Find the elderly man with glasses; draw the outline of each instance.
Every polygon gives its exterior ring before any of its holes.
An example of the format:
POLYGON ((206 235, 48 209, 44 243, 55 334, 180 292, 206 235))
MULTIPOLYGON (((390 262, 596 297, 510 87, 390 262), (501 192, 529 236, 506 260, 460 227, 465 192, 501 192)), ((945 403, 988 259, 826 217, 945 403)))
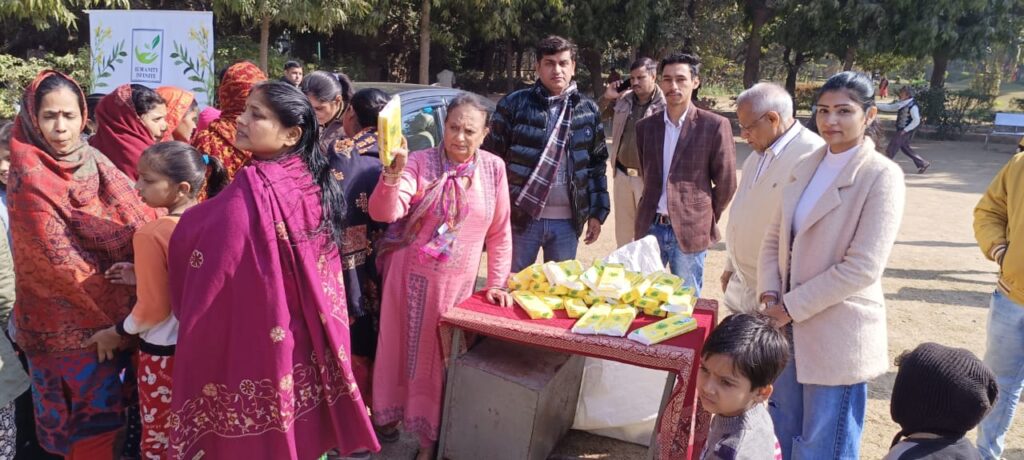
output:
POLYGON ((800 159, 826 145, 821 138, 794 119, 791 96, 781 87, 771 83, 759 83, 741 93, 737 99, 737 114, 742 136, 754 150, 743 163, 741 180, 732 203, 725 236, 727 251, 726 265, 721 280, 725 306, 733 313, 751 313, 759 309, 756 292, 758 259, 765 230, 780 206, 782 189, 793 167, 800 159))

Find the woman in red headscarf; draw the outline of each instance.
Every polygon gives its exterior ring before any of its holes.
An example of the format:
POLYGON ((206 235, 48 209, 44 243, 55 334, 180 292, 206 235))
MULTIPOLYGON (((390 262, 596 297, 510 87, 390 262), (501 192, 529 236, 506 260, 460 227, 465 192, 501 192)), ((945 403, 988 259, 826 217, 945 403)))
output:
POLYGON ((167 104, 167 129, 160 141, 168 141, 175 140, 190 143, 197 126, 199 111, 198 104, 193 94, 180 88, 171 86, 163 86, 155 90, 167 104))
POLYGON ((43 448, 71 459, 109 459, 121 456, 114 451, 114 439, 125 423, 126 395, 131 394, 119 376, 129 364, 130 352, 121 351, 111 360, 100 361, 94 346, 87 341, 94 333, 124 319, 132 306, 133 288, 109 283, 103 274, 112 264, 132 258, 132 235, 150 218, 131 183, 104 155, 79 138, 87 120, 86 100, 78 84, 66 76, 50 70, 41 73, 24 93, 11 144, 11 166, 8 192, 16 268, 16 341, 25 351, 30 362, 38 437, 43 448))
POLYGON ((218 90, 218 102, 221 112, 220 118, 210 123, 209 127, 197 134, 192 144, 201 152, 220 159, 228 172, 229 178, 233 178, 236 171, 242 167, 251 157, 251 153, 235 146, 237 119, 245 109, 246 100, 253 86, 267 79, 266 75, 253 63, 245 61, 234 64, 226 70, 218 90))
POLYGON ((166 119, 167 106, 164 100, 153 90, 142 85, 133 84, 120 86, 100 100, 96 110, 97 132, 89 140, 90 144, 108 157, 115 166, 134 180, 138 178, 137 165, 140 156, 145 149, 163 138, 168 128, 166 119))

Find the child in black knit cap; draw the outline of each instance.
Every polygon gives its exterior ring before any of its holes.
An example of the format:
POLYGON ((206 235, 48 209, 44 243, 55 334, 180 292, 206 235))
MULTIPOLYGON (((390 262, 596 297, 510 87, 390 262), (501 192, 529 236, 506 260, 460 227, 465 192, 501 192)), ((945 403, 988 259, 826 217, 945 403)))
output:
POLYGON ((883 460, 973 460, 982 458, 965 434, 979 424, 994 403, 998 390, 994 374, 969 350, 948 347, 934 343, 925 343, 897 358, 898 371, 891 397, 891 417, 902 429, 894 438, 891 450, 883 460))

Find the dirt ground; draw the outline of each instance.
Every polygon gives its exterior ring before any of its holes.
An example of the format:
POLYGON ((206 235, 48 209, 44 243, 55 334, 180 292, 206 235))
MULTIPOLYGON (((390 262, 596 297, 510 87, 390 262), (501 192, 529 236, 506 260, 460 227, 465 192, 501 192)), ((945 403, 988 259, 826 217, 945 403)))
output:
MULTIPOLYGON (((897 241, 883 281, 888 307, 889 354, 892 358, 926 340, 966 348, 982 357, 985 350, 985 330, 989 299, 995 280, 995 265, 984 258, 975 243, 972 227, 973 208, 990 181, 1015 150, 1011 145, 991 145, 987 151, 978 143, 946 142, 919 140, 914 145, 933 164, 926 174, 920 176, 907 157, 897 158, 906 173, 907 195, 905 215, 897 241)), ((893 365, 888 373, 871 382, 865 429, 862 444, 862 459, 882 458, 898 428, 889 417, 889 400, 896 369, 893 365)), ((552 455, 552 459, 644 459, 645 449, 637 445, 574 431, 565 437, 552 455)), ((713 299, 721 299, 719 280, 725 256, 724 247, 720 242, 708 252, 703 295, 713 299)), ((602 257, 614 249, 613 213, 595 245, 580 247, 580 258, 586 261, 602 257)), ((1024 416, 1018 416, 1008 435, 1007 460, 1024 460, 1024 416)), ((386 446, 377 459, 411 459, 416 451, 416 441, 408 435, 398 443, 386 446)), ((738 139, 739 163, 750 151, 742 140, 738 139)))

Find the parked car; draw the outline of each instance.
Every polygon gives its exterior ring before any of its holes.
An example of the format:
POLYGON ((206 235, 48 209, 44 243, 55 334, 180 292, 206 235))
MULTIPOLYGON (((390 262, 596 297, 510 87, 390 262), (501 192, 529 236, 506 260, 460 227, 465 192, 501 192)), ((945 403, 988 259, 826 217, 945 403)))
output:
MULTIPOLYGON (((408 142, 409 151, 413 151, 435 147, 443 137, 443 121, 446 115, 446 107, 455 97, 466 92, 458 89, 412 84, 377 82, 355 82, 354 86, 355 90, 370 88, 376 88, 382 90, 390 96, 398 94, 401 98, 402 112, 403 132, 408 142)), ((492 100, 481 97, 492 113, 496 106, 492 100)))

